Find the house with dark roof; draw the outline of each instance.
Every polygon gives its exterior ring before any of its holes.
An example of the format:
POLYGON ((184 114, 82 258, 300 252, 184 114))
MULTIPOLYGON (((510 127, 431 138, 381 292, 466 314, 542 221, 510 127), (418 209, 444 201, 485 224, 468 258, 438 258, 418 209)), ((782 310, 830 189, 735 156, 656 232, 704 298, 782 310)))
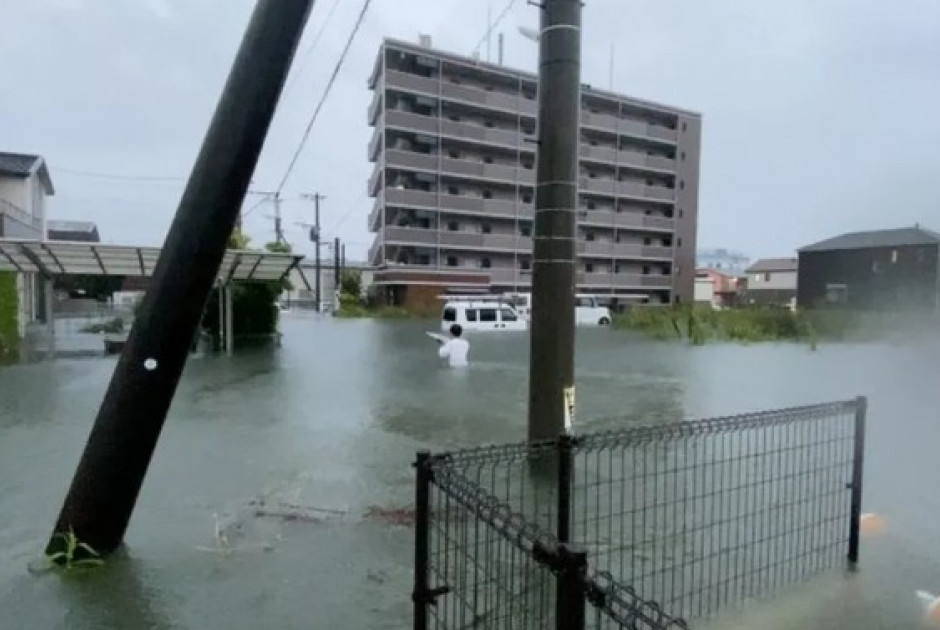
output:
POLYGON ((46 198, 54 194, 54 187, 44 158, 37 155, 4 152, 0 152, 0 238, 25 238, 42 240, 45 234, 46 198))
POLYGON ((775 306, 794 308, 797 291, 797 274, 798 262, 796 258, 767 258, 757 260, 745 270, 745 288, 742 293, 741 303, 746 305, 775 306))
POLYGON ((798 251, 799 259, 798 304, 801 308, 840 307, 861 310, 932 310, 938 308, 940 276, 940 234, 915 226, 906 228, 848 233, 806 246, 798 251))
POLYGON ((95 243, 100 242, 99 232, 95 223, 86 221, 69 221, 58 220, 54 221, 47 221, 46 225, 47 233, 47 239, 51 241, 86 242, 91 242, 95 243))

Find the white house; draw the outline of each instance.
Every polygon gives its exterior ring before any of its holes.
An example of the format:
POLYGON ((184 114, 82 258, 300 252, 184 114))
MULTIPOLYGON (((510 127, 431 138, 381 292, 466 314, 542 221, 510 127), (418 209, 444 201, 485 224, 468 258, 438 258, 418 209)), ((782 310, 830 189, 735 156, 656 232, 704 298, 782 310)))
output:
MULTIPOLYGON (((46 231, 46 198, 54 194, 54 189, 45 160, 39 155, 0 152, 0 238, 44 240, 46 231)), ((40 279, 29 273, 18 274, 17 283, 19 298, 19 309, 18 318, 21 337, 27 323, 36 320, 42 308, 42 285, 40 279)))

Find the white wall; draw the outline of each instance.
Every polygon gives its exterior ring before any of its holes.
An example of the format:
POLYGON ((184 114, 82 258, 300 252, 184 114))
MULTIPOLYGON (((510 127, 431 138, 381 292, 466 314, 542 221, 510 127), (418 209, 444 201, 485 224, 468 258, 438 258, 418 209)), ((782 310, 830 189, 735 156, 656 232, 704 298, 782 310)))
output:
POLYGON ((30 181, 27 179, 0 176, 0 199, 4 199, 26 213, 30 213, 29 207, 31 204, 29 192, 30 188, 30 181))

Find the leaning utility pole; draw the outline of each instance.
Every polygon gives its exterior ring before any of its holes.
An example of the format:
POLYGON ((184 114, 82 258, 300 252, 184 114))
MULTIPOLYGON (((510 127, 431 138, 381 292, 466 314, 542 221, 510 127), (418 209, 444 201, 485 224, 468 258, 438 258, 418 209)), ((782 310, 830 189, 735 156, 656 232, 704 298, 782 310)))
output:
POLYGON ((541 5, 538 104, 538 148, 536 180, 533 259, 530 378, 528 436, 530 441, 553 439, 569 428, 574 402, 574 327, 576 267, 576 215, 578 203, 580 96, 581 0, 542 0, 541 5))
POLYGON ((226 247, 243 202, 301 34, 314 0, 258 0, 158 261, 153 278, 111 380, 47 548, 49 554, 65 551, 71 534, 100 553, 110 553, 120 545, 163 426, 208 295, 217 278, 226 247))

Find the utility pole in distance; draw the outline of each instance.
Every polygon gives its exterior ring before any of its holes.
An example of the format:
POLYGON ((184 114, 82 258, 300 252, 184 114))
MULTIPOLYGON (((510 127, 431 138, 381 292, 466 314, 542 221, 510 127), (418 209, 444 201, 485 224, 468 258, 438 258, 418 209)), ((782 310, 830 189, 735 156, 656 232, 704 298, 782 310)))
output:
POLYGON ((334 292, 339 291, 341 280, 341 264, 340 241, 339 237, 335 237, 333 245, 334 255, 334 292))
POLYGON ((574 398, 574 326, 576 266, 576 215, 578 203, 578 152, 580 113, 581 0, 542 0, 541 5, 538 104, 538 150, 536 179, 532 292, 531 343, 528 434, 529 441, 553 439, 567 430, 574 398))
POLYGON ((320 207, 320 201, 327 197, 318 192, 313 194, 303 195, 304 198, 313 200, 315 205, 314 237, 315 261, 315 297, 316 311, 320 313, 322 309, 321 304, 321 277, 322 273, 320 248, 321 244, 320 207))
POLYGON ((69 551, 73 536, 103 555, 114 551, 122 541, 188 355, 208 295, 218 277, 220 265, 255 168, 294 54, 314 0, 258 0, 172 223, 147 292, 112 377, 46 550, 49 555, 69 551))

